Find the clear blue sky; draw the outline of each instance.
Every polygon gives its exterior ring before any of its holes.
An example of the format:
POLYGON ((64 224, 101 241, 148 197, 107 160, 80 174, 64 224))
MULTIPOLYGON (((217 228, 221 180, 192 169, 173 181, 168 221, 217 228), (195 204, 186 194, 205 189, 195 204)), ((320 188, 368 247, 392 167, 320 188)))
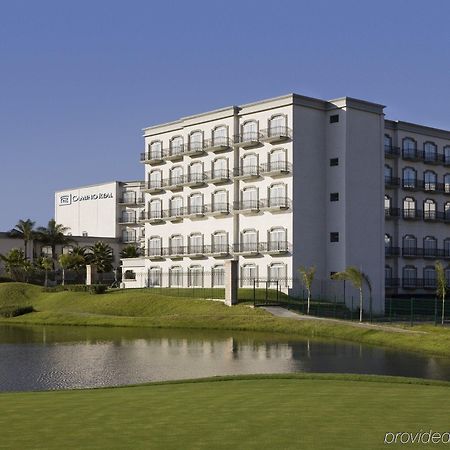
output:
POLYGON ((10 229, 21 218, 32 218, 42 225, 53 216, 53 193, 56 189, 118 179, 142 179, 144 174, 138 156, 143 147, 140 128, 191 114, 293 92, 328 99, 346 95, 386 104, 387 117, 450 129, 450 3, 445 0, 308 1, 304 0, 252 1, 242 0, 212 1, 122 1, 0 0, 0 186, 1 190, 0 231, 10 229))

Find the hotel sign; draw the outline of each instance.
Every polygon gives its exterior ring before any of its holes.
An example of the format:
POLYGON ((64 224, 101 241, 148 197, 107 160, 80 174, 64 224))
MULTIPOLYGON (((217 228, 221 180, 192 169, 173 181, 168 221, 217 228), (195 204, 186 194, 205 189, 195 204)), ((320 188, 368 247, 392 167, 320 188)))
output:
POLYGON ((113 199, 113 193, 110 192, 104 193, 92 194, 77 195, 71 194, 64 194, 59 196, 59 206, 70 205, 79 202, 95 200, 109 199, 113 199))

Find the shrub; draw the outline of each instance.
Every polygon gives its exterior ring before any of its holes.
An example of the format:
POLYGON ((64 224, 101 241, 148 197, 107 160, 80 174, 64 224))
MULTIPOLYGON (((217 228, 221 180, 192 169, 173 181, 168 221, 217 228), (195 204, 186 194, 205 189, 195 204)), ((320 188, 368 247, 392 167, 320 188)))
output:
POLYGON ((90 286, 82 284, 75 284, 71 285, 60 285, 51 287, 43 288, 43 292, 61 292, 65 291, 78 292, 86 292, 90 291, 90 286))
POLYGON ((0 317, 9 318, 10 318, 23 315, 29 313, 34 312, 34 308, 31 306, 22 306, 9 305, 0 307, 0 317))
POLYGON ((107 288, 107 286, 102 284, 98 284, 90 286, 90 293, 93 294, 103 294, 106 292, 107 288))
POLYGON ((13 282, 14 280, 12 278, 5 276, 0 276, 0 283, 9 282, 13 282))

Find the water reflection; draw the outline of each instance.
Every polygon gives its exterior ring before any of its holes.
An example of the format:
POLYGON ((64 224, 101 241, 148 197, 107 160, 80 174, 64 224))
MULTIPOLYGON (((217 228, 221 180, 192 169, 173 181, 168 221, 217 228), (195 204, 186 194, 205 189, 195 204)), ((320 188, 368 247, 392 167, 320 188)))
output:
POLYGON ((44 327, 0 326, 0 391, 95 387, 137 383, 152 381, 236 374, 290 372, 318 372, 361 373, 408 376, 450 380, 450 360, 403 353, 384 349, 343 342, 302 339, 293 340, 285 336, 250 333, 211 332, 184 330, 158 330, 123 328, 74 327, 44 327))

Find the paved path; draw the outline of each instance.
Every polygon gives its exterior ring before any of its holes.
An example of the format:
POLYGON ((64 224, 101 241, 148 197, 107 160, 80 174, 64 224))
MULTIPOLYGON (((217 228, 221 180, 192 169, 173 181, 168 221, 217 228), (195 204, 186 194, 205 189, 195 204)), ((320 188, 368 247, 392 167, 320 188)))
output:
POLYGON ((411 330, 393 326, 376 324, 347 321, 337 319, 303 315, 297 313, 281 307, 273 306, 267 307, 261 307, 266 311, 275 316, 283 318, 288 318, 298 320, 314 320, 337 323, 343 325, 347 325, 362 328, 373 329, 392 332, 403 333, 422 334, 426 334, 426 332, 422 331, 411 330))

